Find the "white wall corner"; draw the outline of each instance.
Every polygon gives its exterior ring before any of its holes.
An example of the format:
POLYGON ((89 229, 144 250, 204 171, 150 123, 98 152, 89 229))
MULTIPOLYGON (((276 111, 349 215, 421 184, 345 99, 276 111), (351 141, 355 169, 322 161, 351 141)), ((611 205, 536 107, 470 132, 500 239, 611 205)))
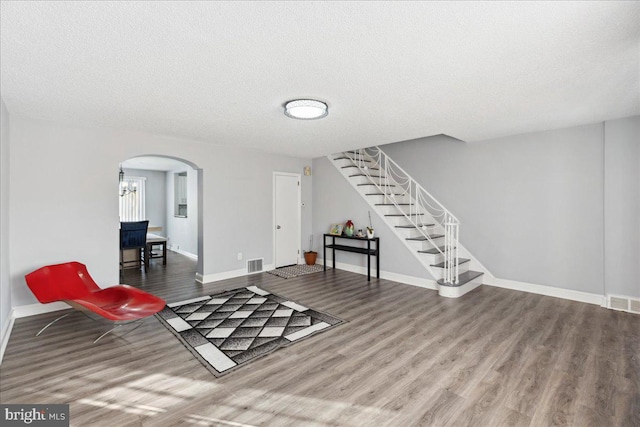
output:
POLYGON ((15 319, 37 315, 61 310, 70 309, 70 306, 62 302, 53 302, 55 303, 43 304, 39 303, 15 307, 11 310, 10 314, 6 320, 6 325, 3 329, 0 341, 0 364, 1 362, 11 334, 15 319))
POLYGON ((9 314, 7 319, 4 320, 5 326, 1 332, 0 341, 0 365, 2 362, 3 358, 12 330, 15 321, 15 317, 13 315, 13 309, 9 314))

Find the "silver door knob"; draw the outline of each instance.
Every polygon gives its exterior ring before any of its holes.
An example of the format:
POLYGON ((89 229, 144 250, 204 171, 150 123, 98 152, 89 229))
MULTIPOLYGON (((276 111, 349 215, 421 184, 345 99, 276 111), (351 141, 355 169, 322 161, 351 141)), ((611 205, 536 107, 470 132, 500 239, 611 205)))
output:
POLYGON ((278 224, 276 228, 278 229, 281 229, 281 226, 279 225, 278 224))

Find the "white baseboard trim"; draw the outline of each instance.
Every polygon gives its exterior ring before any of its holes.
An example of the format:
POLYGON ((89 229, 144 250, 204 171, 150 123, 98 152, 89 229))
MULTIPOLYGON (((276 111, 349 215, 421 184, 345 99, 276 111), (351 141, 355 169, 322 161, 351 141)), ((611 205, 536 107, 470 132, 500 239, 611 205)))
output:
MULTIPOLYGON (((438 290, 438 286, 435 280, 400 274, 381 270, 380 273, 380 278, 423 288, 434 290, 438 290)), ((362 266, 358 266, 340 262, 336 262, 336 269, 343 270, 364 275, 367 276, 367 268, 362 266)), ((320 265, 324 265, 324 260, 319 258, 315 262, 320 265)), ((371 275, 374 279, 376 274, 375 268, 371 268, 371 275)), ((330 267, 332 263, 329 259, 330 267)))
POLYGON ((167 250, 169 250, 188 257, 197 261, 198 259, 198 255, 192 254, 192 253, 177 249, 167 248, 167 250))
POLYGON ((15 319, 37 315, 71 308, 70 306, 62 302, 53 302, 55 303, 43 304, 38 303, 14 307, 11 311, 7 319, 7 325, 3 328, 0 345, 0 363, 2 362, 3 356, 11 334, 15 319))
MULTIPOLYGON (((485 283, 484 279, 482 284, 491 286, 543 295, 592 304, 607 307, 607 299, 602 295, 548 286, 496 278, 490 283, 485 283)), ((394 273, 380 270, 381 278, 415 286, 431 289, 438 290, 439 288, 436 281, 432 280, 394 273)), ((366 267, 362 267, 344 263, 336 262, 336 268, 343 270, 365 275, 367 274, 366 267)), ((470 289, 467 292, 482 285, 478 282, 470 289)), ((443 295, 442 296, 455 298, 461 295, 443 295)), ((324 260, 318 259, 317 264, 324 265, 324 260)), ((373 271, 371 275, 376 275, 373 271)), ((328 264, 331 265, 331 259, 328 264)))
POLYGON ((10 337, 15 320, 13 316, 13 309, 9 314, 5 320, 6 323, 1 333, 2 333, 0 341, 0 364, 2 363, 3 357, 10 337))
POLYGON ((603 306, 605 306, 605 297, 602 295, 567 289, 516 281, 496 278, 494 282, 486 285, 508 289, 532 293, 581 302, 603 306))
POLYGON ((264 270, 252 273, 248 273, 246 268, 224 272, 205 275, 196 274, 196 280, 198 283, 205 284, 219 281, 248 275, 258 274, 274 269, 273 263, 268 265, 263 265, 263 269, 264 270))
MULTIPOLYGON (((438 290, 439 286, 435 280, 400 274, 381 270, 380 274, 382 279, 384 279, 393 281, 418 287, 434 290, 438 290)), ((366 275, 366 268, 362 266, 362 270, 361 274, 366 275)))
POLYGON ((12 318, 20 318, 52 312, 61 310, 70 309, 71 307, 63 302, 52 302, 54 303, 42 304, 38 303, 14 307, 12 311, 12 318))

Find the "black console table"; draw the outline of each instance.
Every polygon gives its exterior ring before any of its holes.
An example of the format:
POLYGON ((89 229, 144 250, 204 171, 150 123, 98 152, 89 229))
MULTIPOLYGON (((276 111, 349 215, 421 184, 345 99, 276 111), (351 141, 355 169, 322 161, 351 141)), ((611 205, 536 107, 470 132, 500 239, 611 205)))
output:
POLYGON ((371 259, 370 261, 371 256, 376 256, 376 266, 377 278, 380 278, 379 257, 379 238, 375 237, 371 239, 355 237, 356 236, 351 237, 344 235, 339 236, 330 234, 324 234, 323 241, 323 249, 324 269, 326 272, 326 262, 327 264, 326 252, 327 248, 332 249, 333 267, 335 269, 336 258, 335 253, 336 250, 363 254, 367 255, 367 280, 370 281, 371 259), (336 238, 354 240, 367 242, 367 247, 362 247, 339 244, 336 244, 336 238), (327 245, 327 237, 331 237, 331 243, 327 245), (371 249, 371 242, 375 242, 375 248, 371 249))

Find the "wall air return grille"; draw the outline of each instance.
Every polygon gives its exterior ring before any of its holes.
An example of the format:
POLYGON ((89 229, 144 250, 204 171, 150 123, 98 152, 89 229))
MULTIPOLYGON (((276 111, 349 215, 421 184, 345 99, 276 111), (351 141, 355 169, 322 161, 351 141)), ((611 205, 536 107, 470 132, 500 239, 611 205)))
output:
POLYGON ((250 273, 254 273, 263 271, 263 258, 257 258, 255 259, 247 260, 247 272, 250 273))
POLYGON ((611 309, 625 311, 640 314, 640 299, 630 297, 620 296, 616 296, 608 295, 608 307, 611 309))
POLYGON ((615 297, 610 297, 610 308, 618 310, 622 310, 627 311, 628 309, 628 299, 615 297))

